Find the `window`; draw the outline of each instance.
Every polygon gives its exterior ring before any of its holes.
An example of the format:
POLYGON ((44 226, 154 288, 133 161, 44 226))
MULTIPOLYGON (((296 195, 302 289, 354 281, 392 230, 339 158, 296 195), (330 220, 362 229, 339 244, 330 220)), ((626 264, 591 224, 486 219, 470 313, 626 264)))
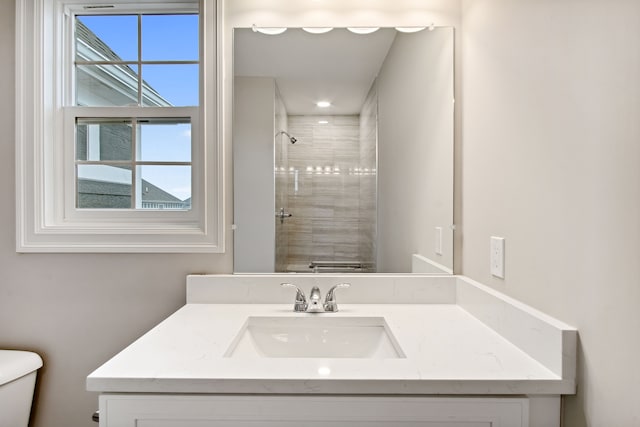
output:
POLYGON ((84 209, 191 209, 191 126, 197 109, 191 108, 199 106, 199 49, 198 14, 185 9, 170 8, 149 14, 105 14, 102 8, 88 9, 84 6, 69 10, 73 27, 68 29, 74 36, 66 38, 73 41, 73 67, 69 71, 72 82, 66 95, 67 103, 81 108, 73 109, 68 118, 75 126, 76 191, 75 208, 84 209), (112 118, 89 118, 95 106, 117 107, 112 118), (144 116, 149 107, 163 107, 163 118, 144 116))
POLYGON ((191 118, 156 118, 112 119, 75 117, 76 165, 76 183, 75 205, 76 209, 169 209, 190 210, 192 197, 191 192, 191 118))
POLYGON ((118 0, 108 4, 88 0, 82 4, 65 0, 19 0, 17 18, 17 251, 27 252, 221 252, 223 248, 221 146, 218 133, 217 90, 219 83, 216 63, 218 16, 214 0, 178 3, 118 0))

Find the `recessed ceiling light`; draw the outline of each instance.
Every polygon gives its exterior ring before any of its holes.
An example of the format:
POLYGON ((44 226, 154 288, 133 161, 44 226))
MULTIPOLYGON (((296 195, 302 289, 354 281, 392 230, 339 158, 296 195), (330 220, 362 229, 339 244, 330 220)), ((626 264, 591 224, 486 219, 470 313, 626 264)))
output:
POLYGON ((328 101, 320 101, 316 103, 317 106, 321 108, 326 108, 331 106, 331 103, 328 101))
POLYGON ((318 374, 321 376, 327 376, 331 374, 331 370, 329 367, 321 366, 318 370, 318 374))
POLYGON ((320 120, 319 119, 318 124, 327 124, 330 122, 326 120, 320 120))

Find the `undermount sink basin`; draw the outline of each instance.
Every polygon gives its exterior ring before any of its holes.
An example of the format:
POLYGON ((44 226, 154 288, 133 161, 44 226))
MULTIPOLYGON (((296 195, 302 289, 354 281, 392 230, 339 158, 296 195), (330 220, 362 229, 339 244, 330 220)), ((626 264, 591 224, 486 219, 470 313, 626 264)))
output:
POLYGON ((362 358, 375 359, 404 358, 404 355, 388 327, 383 317, 249 317, 226 352, 224 357, 303 358, 362 358))

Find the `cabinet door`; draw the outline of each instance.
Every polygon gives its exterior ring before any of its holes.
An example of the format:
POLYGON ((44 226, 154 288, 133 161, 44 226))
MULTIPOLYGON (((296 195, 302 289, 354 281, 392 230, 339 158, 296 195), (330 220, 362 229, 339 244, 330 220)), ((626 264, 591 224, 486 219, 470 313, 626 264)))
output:
POLYGON ((249 396, 108 394, 100 396, 100 427, 387 427, 391 426, 406 427, 528 427, 529 413, 529 401, 525 398, 378 397, 329 396, 249 396))

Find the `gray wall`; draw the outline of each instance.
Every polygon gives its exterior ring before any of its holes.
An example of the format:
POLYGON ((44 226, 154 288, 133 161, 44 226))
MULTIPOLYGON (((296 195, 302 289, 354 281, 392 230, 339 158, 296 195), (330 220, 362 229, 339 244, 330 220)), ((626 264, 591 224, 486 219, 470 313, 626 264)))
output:
POLYGON ((234 210, 234 219, 237 229, 230 237, 234 239, 234 253, 242 256, 234 256, 234 272, 275 272, 275 209, 274 152, 276 86, 273 78, 245 77, 236 77, 234 85, 234 131, 233 135, 234 179, 234 191, 236 204, 234 210))
POLYGON ((578 396, 565 399, 565 426, 640 426, 640 370, 637 363, 640 350, 640 119, 640 3, 636 0, 530 0, 524 1, 464 0, 462 13, 463 87, 463 135, 462 272, 579 328, 578 396), (491 235, 506 237, 506 280, 493 279, 489 273, 489 239, 491 235))
POLYGON ((408 35, 399 33, 391 46, 377 79, 378 101, 378 237, 377 246, 378 272, 411 272, 411 254, 418 253, 442 265, 453 268, 453 232, 451 228, 453 221, 453 140, 454 136, 453 113, 453 40, 451 28, 440 28, 408 35), (443 255, 436 254, 435 227, 441 227, 443 232, 443 255))

